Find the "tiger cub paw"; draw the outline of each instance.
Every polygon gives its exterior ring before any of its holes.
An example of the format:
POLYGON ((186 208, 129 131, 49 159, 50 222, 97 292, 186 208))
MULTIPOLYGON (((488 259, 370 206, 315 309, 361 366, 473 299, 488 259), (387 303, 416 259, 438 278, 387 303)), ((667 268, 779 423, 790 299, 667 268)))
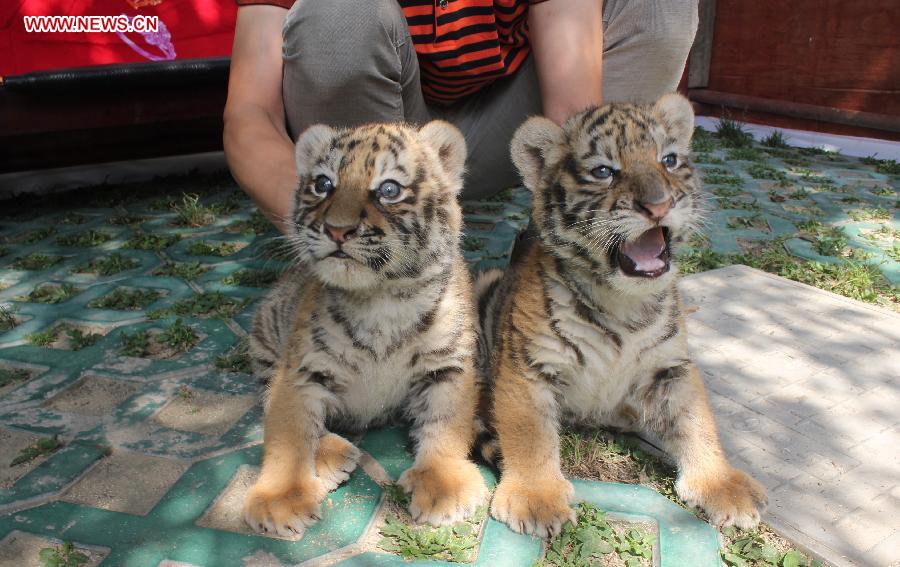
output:
POLYGON ((575 512, 569 505, 575 491, 572 484, 562 477, 532 481, 508 476, 502 477, 494 495, 491 511, 494 518, 507 524, 514 531, 544 538, 553 537, 559 534, 565 522, 576 522, 575 512))
POLYGON ((311 479, 300 486, 295 485, 285 490, 273 490, 259 483, 250 490, 244 503, 243 516, 246 523, 253 529, 259 532, 274 534, 284 537, 295 537, 304 533, 305 529, 321 518, 321 504, 327 492, 319 479, 311 479))
POLYGON ((398 484, 411 495, 409 511, 415 522, 436 525, 451 524, 472 516, 478 507, 485 501, 488 491, 484 481, 476 465, 466 459, 445 459, 426 464, 417 465, 404 472, 398 480, 398 484))
POLYGON ((316 472, 326 491, 331 491, 348 479, 350 474, 357 466, 361 453, 351 442, 340 436, 332 433, 328 433, 320 439, 315 461, 316 472))
POLYGON ((689 505, 701 508, 707 513, 712 524, 723 527, 730 526, 746 529, 754 528, 759 522, 761 512, 765 510, 768 500, 765 489, 760 483, 742 471, 726 465, 726 470, 707 475, 688 475, 680 476, 675 486, 677 494, 689 505))

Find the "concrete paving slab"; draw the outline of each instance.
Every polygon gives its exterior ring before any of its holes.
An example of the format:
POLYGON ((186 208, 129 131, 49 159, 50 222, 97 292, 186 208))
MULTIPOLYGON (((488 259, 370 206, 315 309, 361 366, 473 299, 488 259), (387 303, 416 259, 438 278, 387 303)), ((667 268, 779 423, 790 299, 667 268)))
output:
MULTIPOLYGON (((60 548, 62 542, 16 530, 12 532, 0 542, 0 567, 44 567, 48 565, 40 560, 40 550, 47 548, 60 548)), ((108 553, 105 549, 90 547, 90 548, 75 544, 73 551, 87 556, 87 562, 77 564, 82 567, 97 567, 108 553)), ((76 563, 68 563, 69 566, 76 563)))
POLYGON ((770 507, 763 519, 835 565, 885 565, 898 560, 896 547, 891 547, 900 531, 900 510, 897 505, 898 461, 900 406, 900 365, 894 336, 900 327, 900 315, 743 266, 732 266, 683 278, 682 285, 689 323, 689 341, 710 391, 711 403, 719 421, 723 443, 737 465, 758 477, 770 490, 770 507))
POLYGON ((59 411, 94 416, 101 416, 112 411, 127 398, 134 394, 138 389, 137 385, 126 381, 109 379, 97 377, 89 377, 79 381, 50 400, 46 406, 59 411))
POLYGON ((252 396, 242 396, 226 395, 198 389, 182 389, 153 417, 154 421, 168 428, 199 433, 218 437, 227 431, 245 414, 255 405, 256 399, 252 396))
POLYGON ((138 515, 146 515, 188 468, 187 464, 179 461, 122 451, 117 451, 97 464, 76 484, 65 494, 62 500, 108 510, 138 515))
POLYGON ((20 478, 35 468, 46 459, 45 454, 27 462, 11 466, 12 461, 18 456, 22 450, 30 446, 39 440, 40 436, 24 432, 5 429, 0 429, 0 488, 9 488, 20 478))

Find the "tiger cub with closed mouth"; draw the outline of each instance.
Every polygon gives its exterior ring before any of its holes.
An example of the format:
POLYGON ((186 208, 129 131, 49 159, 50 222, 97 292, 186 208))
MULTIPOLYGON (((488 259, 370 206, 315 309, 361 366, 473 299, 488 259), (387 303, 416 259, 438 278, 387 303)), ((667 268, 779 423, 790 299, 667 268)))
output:
POLYGON ((562 128, 544 117, 531 118, 514 134, 511 156, 533 198, 532 220, 537 232, 504 273, 488 272, 477 281, 482 334, 481 370, 488 384, 488 423, 496 434, 501 460, 501 480, 492 501, 492 515, 518 531, 545 537, 559 534, 562 524, 575 518, 570 503, 574 487, 561 473, 558 429, 563 425, 595 425, 648 432, 658 437, 678 466, 677 493, 687 504, 701 506, 715 524, 752 527, 768 500, 760 483, 729 465, 722 451, 702 380, 689 355, 671 245, 684 241, 698 226, 700 181, 689 160, 694 115, 687 99, 673 93, 650 105, 611 104, 586 110, 570 118, 562 128))
POLYGON ((355 469, 360 450, 328 428, 356 431, 403 416, 411 423, 411 435, 417 447, 414 465, 401 476, 398 483, 411 494, 410 513, 416 521, 437 524, 452 523, 474 512, 488 492, 477 467, 467 458, 474 439, 473 424, 477 399, 474 364, 477 331, 469 277, 459 249, 462 214, 456 199, 461 186, 466 152, 463 136, 447 122, 435 121, 420 128, 384 123, 337 131, 319 124, 302 133, 295 147, 299 181, 287 240, 296 262, 264 299, 255 317, 249 344, 255 372, 269 382, 265 404, 263 464, 259 478, 245 500, 243 515, 252 528, 285 536, 297 535, 319 518, 322 499, 355 469))

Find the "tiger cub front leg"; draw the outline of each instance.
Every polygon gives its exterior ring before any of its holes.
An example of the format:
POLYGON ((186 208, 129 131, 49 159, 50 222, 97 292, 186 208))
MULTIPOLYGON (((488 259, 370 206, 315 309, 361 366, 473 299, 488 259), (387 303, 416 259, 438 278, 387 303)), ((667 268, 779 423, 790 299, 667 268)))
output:
POLYGON ((564 478, 560 466, 560 458, 557 411, 555 397, 549 386, 536 377, 525 378, 513 370, 504 370, 501 366, 494 390, 493 415, 502 457, 501 480, 494 494, 491 511, 495 518, 507 524, 515 531, 543 538, 557 536, 566 522, 575 522, 575 514, 570 505, 574 492, 572 484, 564 478))
POLYGON ((677 493, 688 505, 703 508, 713 524, 721 526, 733 525, 742 528, 752 528, 757 525, 768 501, 764 487, 749 475, 731 465, 724 456, 701 376, 693 363, 686 363, 658 373, 644 396, 645 415, 659 416, 650 422, 650 428, 661 437, 667 451, 676 461, 678 472, 675 488, 677 493))
POLYGON ((302 385, 302 379, 280 370, 276 374, 272 383, 264 423, 264 454, 260 477, 246 497, 243 512, 245 521, 255 530, 285 536, 298 535, 320 518, 320 507, 330 485, 317 475, 317 453, 324 430, 324 406, 316 389, 319 385, 302 385))
POLYGON ((416 442, 417 448, 414 465, 400 476, 398 484, 411 494, 409 511, 415 521, 435 525, 451 524, 473 515, 478 506, 485 501, 487 494, 486 485, 476 465, 467 458, 474 441, 474 419, 477 394, 473 370, 451 367, 427 373, 415 384, 406 411, 413 423, 412 435, 416 442))

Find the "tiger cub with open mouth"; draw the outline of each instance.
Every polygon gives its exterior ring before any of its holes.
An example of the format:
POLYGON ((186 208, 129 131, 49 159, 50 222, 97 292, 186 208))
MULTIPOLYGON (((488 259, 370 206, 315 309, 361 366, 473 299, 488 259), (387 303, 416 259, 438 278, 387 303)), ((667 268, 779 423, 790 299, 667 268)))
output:
POLYGON ((264 424, 264 456, 259 479, 246 498, 243 517, 253 529, 284 535, 297 535, 319 518, 321 503, 329 491, 348 478, 360 455, 358 448, 328 428, 355 431, 403 416, 412 424, 411 435, 417 447, 414 465, 401 476, 398 484, 411 493, 410 512, 415 520, 435 524, 452 523, 474 512, 488 492, 477 467, 467 458, 474 439, 476 324, 469 277, 458 246, 463 215, 457 202, 466 156, 465 142, 458 130, 446 122, 434 121, 419 129, 399 124, 378 124, 339 130, 314 125, 300 136, 295 149, 300 180, 287 239, 296 264, 264 299, 255 317, 249 348, 256 373, 268 381, 264 424))
POLYGON ((492 503, 492 514, 518 531, 545 537, 559 534, 562 524, 575 518, 569 504, 574 488, 561 472, 558 429, 563 425, 596 425, 655 433, 678 465, 677 494, 689 504, 702 507, 715 524, 753 527, 767 501, 762 485, 728 463, 722 451, 702 380, 689 355, 671 248, 686 239, 698 226, 700 181, 688 159, 693 128, 693 111, 686 98, 672 94, 651 105, 611 104, 586 110, 570 118, 562 128, 544 117, 531 118, 514 134, 511 155, 533 198, 534 238, 526 238, 506 272, 487 272, 477 282, 482 333, 480 365, 487 387, 488 427, 494 431, 500 454, 502 475, 492 503))

